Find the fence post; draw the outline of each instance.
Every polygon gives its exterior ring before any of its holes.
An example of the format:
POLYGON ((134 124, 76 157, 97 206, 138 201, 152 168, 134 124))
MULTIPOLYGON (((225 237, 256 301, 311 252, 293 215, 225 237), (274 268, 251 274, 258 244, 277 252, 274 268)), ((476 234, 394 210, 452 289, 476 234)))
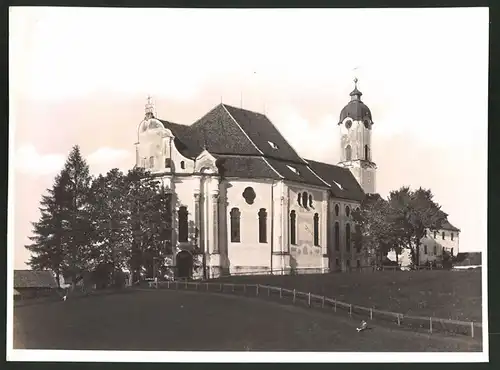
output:
POLYGON ((474 338, 474 324, 475 323, 471 322, 471 337, 474 338))
POLYGON ((221 282, 220 287, 220 291, 223 292, 223 285, 221 282))
POLYGON ((397 322, 399 327, 401 324, 400 320, 400 316, 401 315, 397 314, 397 322))
POLYGON ((232 284, 232 292, 235 292, 235 284, 232 284))
POLYGON ((322 296, 322 308, 324 308, 325 302, 325 296, 322 296))
POLYGON ((296 291, 294 288, 293 293, 293 304, 295 304, 296 298, 296 291))
POLYGON ((270 287, 268 287, 267 290, 267 295, 270 296, 270 287))
POLYGON ((349 315, 352 316, 352 304, 350 304, 349 307, 349 315))
POLYGON ((170 282, 171 281, 167 280, 167 289, 171 288, 170 287, 170 282))
POLYGON ((311 294, 309 291, 308 296, 308 307, 311 307, 311 294))
POLYGON ((207 282, 206 284, 206 290, 208 291, 209 290, 209 286, 207 282))
POLYGON ((334 300, 334 312, 338 311, 337 310, 337 303, 335 298, 334 300))
POLYGON ((188 283, 186 279, 185 284, 185 288, 187 291, 188 287, 188 283))
POLYGON ((259 284, 257 284, 256 287, 256 296, 260 295, 259 294, 259 284))
POLYGON ((431 334, 432 332, 432 317, 430 317, 430 327, 429 328, 431 334))
POLYGON ((374 309, 370 308, 370 320, 373 320, 373 310, 374 309))
POLYGON ((279 290, 280 298, 281 300, 282 297, 282 290, 281 286, 279 290))

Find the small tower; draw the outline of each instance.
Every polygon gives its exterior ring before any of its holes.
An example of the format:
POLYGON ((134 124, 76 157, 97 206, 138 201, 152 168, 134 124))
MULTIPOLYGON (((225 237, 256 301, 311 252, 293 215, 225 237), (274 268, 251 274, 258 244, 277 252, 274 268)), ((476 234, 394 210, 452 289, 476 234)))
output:
POLYGON ((340 161, 338 165, 349 169, 353 174, 364 191, 367 194, 376 192, 376 164, 372 161, 371 136, 373 123, 370 110, 361 100, 362 93, 358 90, 357 85, 358 79, 354 78, 355 85, 354 90, 350 93, 351 101, 342 109, 338 124, 340 128, 341 138, 340 143, 341 147, 341 151, 340 161))
POLYGON ((145 119, 157 118, 156 117, 156 110, 155 105, 151 96, 149 95, 148 94, 147 101, 147 102, 145 106, 145 119))

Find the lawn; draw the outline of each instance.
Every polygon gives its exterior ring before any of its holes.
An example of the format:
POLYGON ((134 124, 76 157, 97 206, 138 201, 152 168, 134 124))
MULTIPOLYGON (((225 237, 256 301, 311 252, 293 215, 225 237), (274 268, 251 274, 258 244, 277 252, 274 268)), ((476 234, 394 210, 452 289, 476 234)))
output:
POLYGON ((383 271, 378 272, 319 274, 288 276, 268 276, 264 275, 244 276, 236 276, 217 279, 217 281, 239 283, 266 284, 330 297, 346 303, 416 316, 430 316, 447 319, 482 322, 481 270, 455 271, 436 270, 430 271, 393 272, 383 271))
POLYGON ((91 350, 171 350, 280 351, 470 351, 481 351, 481 343, 463 338, 450 338, 437 334, 429 335, 374 325, 367 331, 359 333, 355 330, 360 321, 321 310, 306 310, 302 308, 254 298, 205 292, 161 290, 137 291, 127 294, 112 294, 44 304, 14 307, 14 348, 43 349, 91 350))

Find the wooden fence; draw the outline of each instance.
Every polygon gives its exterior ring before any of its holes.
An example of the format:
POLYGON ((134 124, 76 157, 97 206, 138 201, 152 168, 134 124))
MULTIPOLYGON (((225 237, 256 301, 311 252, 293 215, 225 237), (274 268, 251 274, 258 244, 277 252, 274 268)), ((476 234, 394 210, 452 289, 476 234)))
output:
POLYGON ((343 312, 349 316, 369 320, 379 320, 393 323, 398 326, 420 330, 424 330, 430 333, 439 332, 450 334, 468 335, 473 338, 482 338, 482 324, 477 322, 469 322, 431 317, 412 316, 399 313, 375 309, 340 301, 329 297, 279 287, 257 284, 241 284, 217 282, 162 281, 160 282, 149 282, 149 288, 162 289, 187 290, 236 294, 281 300, 285 300, 293 304, 313 308, 327 309, 336 312, 343 312))

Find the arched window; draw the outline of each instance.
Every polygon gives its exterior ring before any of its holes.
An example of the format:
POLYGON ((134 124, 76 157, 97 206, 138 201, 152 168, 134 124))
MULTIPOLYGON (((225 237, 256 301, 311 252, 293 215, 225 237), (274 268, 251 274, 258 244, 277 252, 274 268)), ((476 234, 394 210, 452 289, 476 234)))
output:
POLYGON ((437 231, 434 231, 433 236, 435 240, 437 236, 437 231))
POLYGON ((299 192, 297 199, 297 201, 300 207, 302 204, 302 196, 299 192))
POLYGON ((442 232, 442 239, 445 240, 445 232, 442 232))
POLYGON ((346 161, 350 161, 352 158, 352 149, 350 145, 347 145, 345 149, 345 153, 346 161))
POLYGON ((259 221, 259 243, 267 243, 267 213, 265 209, 261 208, 259 211, 258 215, 259 221))
POLYGON ((188 214, 187 207, 183 206, 181 206, 178 211, 178 226, 179 242, 187 242, 188 240, 188 214))
POLYGON ((296 245, 296 213, 295 211, 291 211, 290 214, 290 244, 295 245, 296 245))
POLYGON ((339 224, 337 221, 335 224, 335 243, 335 250, 339 250, 340 248, 340 233, 339 224))
POLYGON ((240 212, 238 208, 232 208, 230 212, 230 228, 231 242, 235 243, 240 242, 240 212))
POLYGON ((451 233, 451 239, 453 242, 454 238, 454 233, 451 233))
POLYGON ((361 229, 360 225, 356 224, 355 227, 355 244, 356 252, 359 253, 361 252, 362 240, 361 229))
POLYGON ((345 239, 346 245, 346 250, 349 251, 350 251, 351 247, 351 228, 349 223, 347 224, 346 225, 346 235, 345 239))
POLYGON ((180 164, 181 169, 185 169, 185 161, 181 161, 180 164))
POLYGON ((313 223, 314 242, 314 246, 319 246, 319 214, 317 213, 314 214, 313 223))
POLYGON ((346 212, 346 216, 349 217, 350 215, 350 207, 348 206, 347 205, 345 210, 346 212))
POLYGON ((339 216, 339 212, 340 208, 338 204, 336 204, 335 207, 335 216, 339 216))
POLYGON ((302 195, 302 206, 305 208, 309 207, 308 206, 308 196, 306 192, 303 192, 302 195))
POLYGON ((364 148, 365 160, 369 160, 369 149, 368 145, 365 145, 364 148))
POLYGON ((170 158, 165 158, 165 168, 171 168, 172 166, 172 162, 170 158))
POLYGON ((152 155, 149 159, 149 167, 152 168, 154 167, 154 158, 152 155))
POLYGON ((312 208, 313 206, 313 198, 311 194, 309 194, 309 207, 312 208))

